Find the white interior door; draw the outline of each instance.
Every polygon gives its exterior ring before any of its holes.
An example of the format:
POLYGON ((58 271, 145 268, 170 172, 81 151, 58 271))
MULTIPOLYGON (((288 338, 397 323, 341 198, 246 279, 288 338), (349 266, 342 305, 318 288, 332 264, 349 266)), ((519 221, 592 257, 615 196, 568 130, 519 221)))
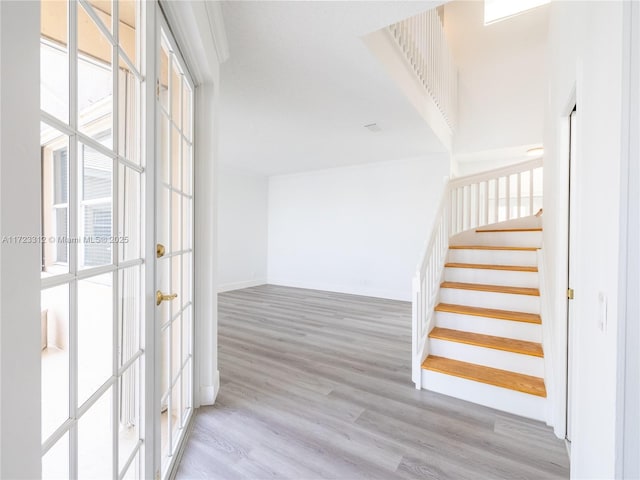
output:
POLYGON ((157 86, 158 164, 156 186, 157 209, 156 220, 157 254, 156 272, 157 278, 157 301, 156 324, 159 330, 157 337, 161 356, 159 385, 160 437, 160 457, 162 478, 167 478, 175 465, 175 459, 185 435, 185 431, 193 411, 193 385, 194 371, 193 348, 193 265, 194 252, 193 237, 193 84, 164 19, 160 18, 159 24, 157 57, 158 73, 157 86))

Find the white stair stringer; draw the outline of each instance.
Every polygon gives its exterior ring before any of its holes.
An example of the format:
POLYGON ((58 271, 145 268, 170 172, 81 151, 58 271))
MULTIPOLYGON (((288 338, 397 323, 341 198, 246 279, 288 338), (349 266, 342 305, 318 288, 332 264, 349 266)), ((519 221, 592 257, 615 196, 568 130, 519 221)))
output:
POLYGON ((507 338, 516 339, 539 343, 542 343, 542 326, 539 324, 477 316, 456 313, 444 312, 435 312, 435 324, 440 327, 455 330, 459 330, 481 334, 507 338))
POLYGON ((423 388, 432 391, 478 404, 517 415, 545 422, 546 416, 546 398, 528 394, 513 390, 474 381, 425 369, 421 370, 423 388))

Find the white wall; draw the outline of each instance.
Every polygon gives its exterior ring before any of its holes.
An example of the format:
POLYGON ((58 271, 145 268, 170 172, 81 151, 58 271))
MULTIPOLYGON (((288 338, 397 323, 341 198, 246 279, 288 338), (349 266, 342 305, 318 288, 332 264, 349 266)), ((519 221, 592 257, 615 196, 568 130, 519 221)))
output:
POLYGON ((247 173, 221 166, 218 175, 218 291, 226 291, 267 283, 267 227, 268 177, 247 173))
MULTIPOLYGON (((484 3, 480 1, 456 1, 445 4, 444 21, 446 35, 459 71, 459 124, 454 139, 454 155, 458 155, 517 146, 542 143, 547 81, 546 72, 546 50, 548 6, 541 7, 521 15, 484 27, 483 9, 484 3)), ((527 158, 515 158, 513 164, 527 158)))
POLYGON ((269 183, 269 230, 268 283, 405 300, 410 300, 412 277, 429 232, 444 186, 443 177, 449 173, 449 159, 445 156, 431 158, 419 158, 332 169, 301 174, 270 177, 269 183))
MULTIPOLYGON (((570 109, 573 88, 578 106, 578 133, 576 178, 577 234, 575 301, 576 334, 575 345, 575 407, 572 424, 572 478, 614 478, 615 457, 617 320, 618 274, 619 209, 623 64, 623 2, 556 2, 551 4, 549 54, 550 94, 547 102, 545 140, 544 243, 545 267, 548 296, 544 324, 553 328, 554 388, 557 404, 564 389, 564 350, 566 343, 566 238, 567 153, 562 143, 563 127, 570 109), (599 294, 607 298, 607 324, 604 330, 599 328, 599 294)), ((563 409, 560 401, 556 409, 556 433, 565 434, 561 426, 563 409)))

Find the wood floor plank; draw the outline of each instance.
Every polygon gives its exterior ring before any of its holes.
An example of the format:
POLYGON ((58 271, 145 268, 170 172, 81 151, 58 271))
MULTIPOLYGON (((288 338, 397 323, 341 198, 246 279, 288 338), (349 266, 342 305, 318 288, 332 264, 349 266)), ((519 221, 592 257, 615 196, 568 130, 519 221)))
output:
POLYGON ((436 311, 474 316, 483 317, 537 324, 542 324, 540 314, 535 314, 529 313, 477 307, 462 305, 439 303, 435 308, 436 311))
POLYGON ((324 478, 348 479, 435 478, 567 478, 568 462, 564 446, 544 424, 524 419, 512 425, 510 415, 432 392, 416 390, 411 382, 411 304, 404 302, 267 285, 220 294, 218 333, 221 385, 215 406, 199 408, 177 475, 177 479, 217 479, 234 480, 266 478, 314 480, 324 478))
POLYGON ((540 294, 539 289, 535 288, 518 287, 494 285, 478 284, 474 283, 452 282, 446 281, 441 283, 441 288, 447 288, 467 290, 499 293, 516 294, 520 295, 539 296, 540 294))
POLYGON ((429 355, 422 364, 422 368, 492 385, 515 390, 537 396, 546 397, 546 391, 543 379, 536 377, 521 374, 460 361, 442 357, 433 356, 429 355))
POLYGON ((527 355, 539 357, 543 357, 543 351, 540 343, 482 334, 464 331, 438 327, 434 327, 429 334, 430 338, 466 344, 527 355))

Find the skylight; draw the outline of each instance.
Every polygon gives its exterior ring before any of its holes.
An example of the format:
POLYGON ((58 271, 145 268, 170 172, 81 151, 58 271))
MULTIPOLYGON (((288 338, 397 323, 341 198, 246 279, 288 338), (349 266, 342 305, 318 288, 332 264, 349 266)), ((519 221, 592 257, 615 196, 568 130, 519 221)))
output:
POLYGON ((525 12, 531 9, 550 3, 551 0, 485 0, 484 5, 484 24, 488 25, 525 12))

